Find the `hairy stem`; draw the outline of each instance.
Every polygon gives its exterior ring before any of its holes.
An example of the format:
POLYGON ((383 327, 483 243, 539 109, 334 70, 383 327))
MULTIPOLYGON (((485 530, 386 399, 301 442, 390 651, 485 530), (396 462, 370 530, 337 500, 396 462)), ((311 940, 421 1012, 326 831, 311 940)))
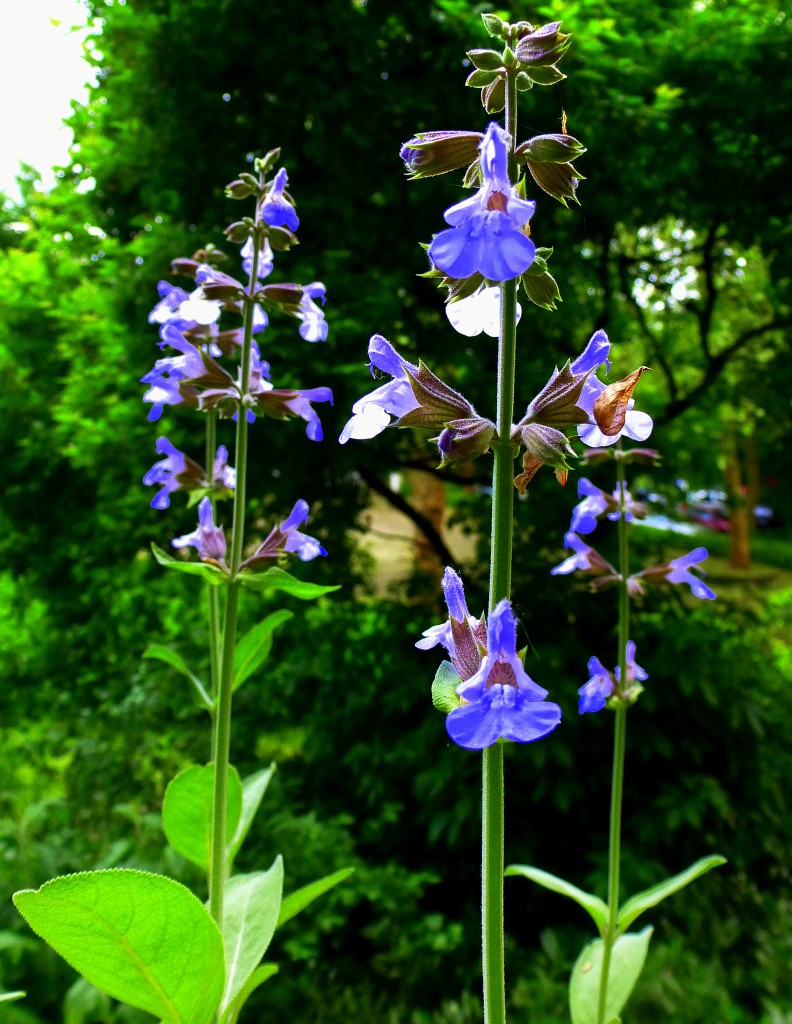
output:
MULTIPOLYGON (((504 833, 504 800, 503 745, 497 743, 483 751, 482 774, 482 963, 485 1024, 505 1024, 505 967, 503 911, 504 833)), ((498 351, 497 402, 497 439, 493 445, 491 552, 489 602, 490 612, 501 599, 510 597, 513 527, 514 453, 510 438, 513 414, 516 356, 516 303, 517 279, 501 283, 501 318, 498 351)), ((510 73, 507 77, 505 125, 511 136, 511 148, 513 153, 516 124, 516 78, 510 73)))
MULTIPOLYGON (((217 587, 206 584, 208 611, 210 670, 210 694, 213 705, 210 715, 212 724, 211 733, 211 748, 210 759, 214 761, 216 733, 215 725, 216 719, 216 706, 219 682, 222 639, 222 633, 220 615, 220 595, 217 587)), ((210 477, 215 457, 217 436, 217 413, 211 410, 206 417, 205 469, 210 477)), ((216 505, 214 497, 210 495, 214 511, 216 505)))
MULTIPOLYGON (((626 720, 627 706, 621 702, 616 707, 610 815, 609 848, 608 917, 604 941, 597 1016, 597 1024, 608 1024, 605 1018, 608 984, 612 950, 617 936, 618 924, 621 841, 621 826, 626 738, 626 720)), ((628 584, 629 570, 629 552, 624 460, 617 456, 617 484, 621 514, 618 522, 620 587, 619 592, 619 614, 618 629, 620 685, 627 687, 627 644, 629 639, 630 613, 628 584)), ((620 442, 617 455, 622 455, 620 442)))
MULTIPOLYGON (((236 640, 239 588, 236 578, 241 563, 244 538, 248 436, 247 409, 240 403, 237 419, 235 454, 236 480, 229 565, 233 582, 226 588, 226 602, 223 629, 221 662, 214 725, 214 774, 209 892, 210 914, 222 930, 224 885, 227 871, 226 836, 228 780, 229 770, 234 658, 236 640)), ((259 239, 256 235, 248 291, 244 301, 244 324, 240 379, 241 395, 247 392, 251 352, 254 302, 252 298, 257 278, 259 250, 259 239)))

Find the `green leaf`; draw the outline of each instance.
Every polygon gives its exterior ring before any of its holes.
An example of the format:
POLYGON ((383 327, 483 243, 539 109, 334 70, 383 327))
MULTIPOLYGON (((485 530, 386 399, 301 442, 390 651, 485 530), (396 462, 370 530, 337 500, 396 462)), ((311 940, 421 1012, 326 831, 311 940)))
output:
POLYGON ((273 963, 265 963, 256 969, 244 985, 237 996, 227 1008, 221 1017, 221 1024, 233 1024, 236 1020, 241 1009, 254 990, 279 971, 278 965, 273 963))
POLYGON ((287 621, 293 617, 293 612, 284 609, 271 614, 251 629, 237 644, 234 656, 234 673, 233 686, 234 692, 262 665, 269 655, 272 645, 274 631, 287 621))
MULTIPOLYGON (((163 828, 169 845, 179 854, 208 872, 211 855, 211 831, 214 764, 202 766, 191 766, 179 773, 169 784, 165 793, 162 812, 163 828)), ((231 845, 240 821, 242 806, 242 787, 237 770, 229 765, 226 834, 229 846, 231 845)))
POLYGON ((7 992, 0 993, 0 1003, 5 1002, 9 1002, 18 1000, 22 998, 27 994, 23 991, 13 991, 7 992))
POLYGON ((226 966, 226 984, 221 1006, 223 1010, 234 1000, 253 973, 269 945, 277 925, 283 890, 283 859, 278 856, 269 871, 233 876, 226 883, 224 890, 223 932, 226 966))
POLYGON ((293 892, 283 899, 278 920, 278 927, 298 914, 320 896, 343 881, 354 872, 355 868, 345 868, 317 880, 293 892))
POLYGON ((230 581, 228 574, 218 567, 208 563, 187 561, 173 558, 152 542, 151 548, 157 562, 165 568, 174 569, 183 573, 200 576, 213 586, 227 585, 230 581))
POLYGON ((213 1020, 225 985, 222 936, 203 904, 184 886, 164 876, 122 869, 68 875, 51 880, 38 890, 23 890, 13 895, 14 903, 31 928, 91 983, 112 997, 155 1015, 168 1024, 210 1024, 213 1020))
POLYGON ((588 912, 594 921, 601 935, 603 935, 606 927, 608 908, 604 901, 595 895, 588 893, 558 877, 552 874, 527 865, 509 865, 504 872, 505 876, 523 876, 551 891, 564 895, 572 899, 588 912))
MULTIPOLYGON (((620 936, 613 945, 610 963, 605 1011, 605 1020, 610 1022, 619 1015, 627 1001, 642 971, 653 929, 648 927, 639 933, 632 933, 620 936)), ((571 1024, 596 1024, 601 976, 603 949, 603 941, 598 939, 586 945, 573 968, 569 989, 571 1024)))
POLYGON ((149 646, 144 652, 143 658, 159 660, 168 664, 185 677, 193 684, 203 705, 210 711, 213 707, 213 703, 205 688, 198 677, 193 674, 180 654, 163 645, 157 644, 149 646))
POLYGON ((684 871, 661 882, 628 899, 620 909, 618 919, 619 930, 623 931, 628 927, 644 912, 680 890, 702 875, 713 869, 726 863, 726 858, 719 855, 710 855, 699 860, 684 871))
POLYGON ((260 770, 242 781, 242 796, 241 811, 238 824, 229 847, 229 868, 248 832, 269 783, 276 769, 274 761, 268 768, 260 770))
POLYGON ((279 590, 299 599, 304 600, 313 600, 324 595, 340 589, 340 586, 322 586, 297 579, 278 567, 272 567, 263 573, 243 572, 239 575, 238 580, 241 584, 255 591, 264 592, 279 590))
POLYGON ((461 698, 456 694, 455 689, 462 681, 450 661, 443 661, 438 668, 432 684, 431 691, 432 702, 435 708, 446 714, 461 706, 462 702, 461 698))

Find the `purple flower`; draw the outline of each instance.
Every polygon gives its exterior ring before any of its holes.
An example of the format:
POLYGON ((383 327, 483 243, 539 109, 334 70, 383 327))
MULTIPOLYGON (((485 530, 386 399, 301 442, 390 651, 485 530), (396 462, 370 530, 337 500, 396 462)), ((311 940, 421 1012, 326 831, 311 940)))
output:
POLYGON ((370 359, 370 370, 373 377, 375 368, 389 374, 393 379, 357 401, 352 408, 353 416, 346 424, 338 440, 342 444, 351 439, 369 439, 381 433, 391 422, 391 415, 399 418, 420 407, 411 386, 407 366, 416 371, 417 367, 401 358, 391 344, 382 335, 374 335, 370 340, 368 352, 370 359))
POLYGON ((566 532, 564 540, 565 547, 573 549, 574 554, 555 567, 550 571, 550 575, 567 574, 577 570, 595 575, 609 574, 618 579, 616 571, 597 551, 589 547, 573 532, 566 532))
POLYGON ((262 567, 270 560, 279 559, 282 554, 296 554, 301 561, 309 561, 319 556, 326 556, 327 552, 318 540, 300 532, 297 528, 307 520, 309 513, 309 507, 306 501, 299 499, 295 504, 290 514, 284 522, 273 529, 265 540, 256 550, 252 556, 242 563, 240 569, 250 569, 262 567))
POLYGON ((671 583, 686 583, 690 585, 693 595, 699 598, 715 599, 716 595, 700 578, 691 572, 691 567, 696 566, 708 557, 708 551, 703 547, 698 547, 686 555, 668 562, 670 571, 666 575, 667 581, 671 583))
POLYGON ((649 567, 630 577, 628 583, 631 593, 635 595, 642 595, 644 591, 644 581, 653 582, 688 583, 694 596, 705 599, 715 599, 716 595, 700 578, 691 571, 707 558, 709 552, 703 547, 698 547, 686 555, 672 560, 668 563, 649 567))
POLYGON ((283 167, 276 175, 261 212, 263 220, 271 227, 285 227, 295 232, 299 226, 299 220, 293 207, 283 194, 288 181, 287 171, 283 167))
POLYGON ((445 648, 460 678, 465 681, 477 672, 481 663, 480 649, 486 645, 486 629, 484 621, 476 619, 469 613, 461 579, 452 567, 446 567, 441 584, 449 613, 449 620, 439 625, 431 627, 422 634, 424 638, 414 645, 419 649, 428 650, 440 644, 445 648))
POLYGON ((604 708, 608 699, 617 687, 620 694, 626 693, 636 680, 645 681, 648 677, 646 671, 635 663, 636 644, 632 641, 628 641, 626 647, 627 682, 625 687, 620 686, 620 666, 616 667, 614 673, 609 673, 595 656, 588 661, 588 670, 591 677, 586 684, 578 690, 580 696, 579 705, 579 713, 594 713, 604 708))
POLYGON ((163 280, 156 285, 161 299, 150 312, 148 318, 148 323, 164 324, 173 321, 178 318, 179 307, 190 298, 188 293, 182 288, 173 285, 163 280))
POLYGON ((597 517, 603 513, 608 507, 609 503, 606 495, 586 478, 580 478, 578 485, 578 497, 586 497, 574 508, 570 528, 570 533, 589 534, 595 530, 597 522, 597 517))
POLYGON ((583 352, 576 360, 571 363, 570 369, 574 376, 597 370, 600 366, 604 364, 608 373, 610 369, 610 362, 608 358, 611 346, 605 331, 599 330, 592 335, 583 352))
POLYGON ((234 490, 236 485, 236 470, 228 465, 228 452, 226 446, 220 445, 217 450, 212 472, 211 484, 218 489, 234 490))
MULTIPOLYGON (((464 336, 471 337, 484 333, 493 338, 498 338, 500 333, 500 287, 483 287, 467 297, 447 304, 445 310, 449 321, 456 331, 464 336)), ((518 302, 517 307, 517 322, 519 322, 522 310, 518 302)))
MULTIPOLYGON (((274 255, 268 240, 264 239, 262 244, 259 249, 259 254, 257 270, 257 280, 262 280, 270 274, 273 268, 274 262, 274 255)), ((252 236, 248 238, 241 250, 242 262, 243 271, 249 276, 252 272, 253 264, 253 253, 254 253, 252 236)))
POLYGON ((494 122, 489 125, 479 150, 482 184, 476 195, 447 209, 443 218, 452 227, 436 234, 429 248, 429 255, 434 265, 451 278, 466 278, 476 273, 491 281, 510 280, 522 274, 534 261, 535 245, 520 229, 529 221, 535 210, 535 203, 520 198, 508 176, 508 160, 510 135, 494 122))
POLYGON ((302 322, 298 332, 304 340, 311 342, 326 341, 328 333, 328 327, 323 310, 312 300, 319 298, 324 306, 325 302, 325 286, 320 282, 314 282, 303 287, 303 292, 297 315, 302 322))
POLYGON ((598 658, 592 657, 588 663, 588 671, 591 677, 586 684, 578 690, 580 697, 578 710, 580 714, 597 712, 605 707, 606 701, 613 691, 614 685, 614 680, 611 674, 602 665, 598 658))
POLYGON ((171 542, 172 546, 176 548, 191 546, 196 548, 200 557, 204 561, 224 565, 226 553, 226 542, 222 526, 214 527, 212 503, 208 497, 204 497, 199 504, 198 509, 199 526, 192 533, 175 538, 171 542))
POLYGON ((211 480, 208 480, 204 469, 193 460, 177 449, 164 435, 156 440, 156 451, 167 457, 153 465, 143 478, 144 485, 161 484, 161 489, 150 503, 152 508, 165 509, 170 506, 170 494, 178 489, 191 490, 213 486, 219 490, 234 490, 237 472, 228 465, 228 453, 225 446, 218 447, 213 467, 211 480))
POLYGON ((456 688, 456 693, 467 702, 450 713, 446 720, 447 733, 456 744, 468 749, 484 749, 502 738, 520 742, 530 742, 545 736, 559 724, 562 709, 556 704, 545 702, 547 692, 528 676, 516 651, 516 625, 509 600, 502 600, 490 614, 487 635, 487 651, 477 672, 456 688))

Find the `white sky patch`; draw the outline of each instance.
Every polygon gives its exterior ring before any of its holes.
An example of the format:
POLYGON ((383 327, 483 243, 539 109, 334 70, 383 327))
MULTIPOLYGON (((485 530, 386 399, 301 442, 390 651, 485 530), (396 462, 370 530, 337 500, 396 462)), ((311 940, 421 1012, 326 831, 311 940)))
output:
POLYGON ((53 166, 67 163, 73 133, 62 122, 71 115, 70 100, 87 101, 87 82, 93 79, 94 71, 83 58, 82 44, 86 34, 87 11, 78 0, 4 0, 0 5, 2 12, 2 39, 0 49, 0 191, 16 198, 20 197, 14 181, 21 161, 33 165, 41 174, 44 186, 48 188, 54 184, 53 166))

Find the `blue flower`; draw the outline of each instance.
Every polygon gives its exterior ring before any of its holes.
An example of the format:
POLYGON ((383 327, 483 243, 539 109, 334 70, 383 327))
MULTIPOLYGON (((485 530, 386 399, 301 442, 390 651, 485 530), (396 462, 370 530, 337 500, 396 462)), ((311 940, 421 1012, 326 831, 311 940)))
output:
POLYGON ((699 598, 712 600, 716 598, 715 592, 710 588, 695 574, 691 570, 696 567, 708 557, 708 553, 705 547, 698 547, 686 555, 672 560, 664 564, 649 567, 631 576, 628 581, 630 592, 634 595, 642 595, 644 591, 644 581, 655 583, 669 582, 673 584, 680 583, 685 583, 689 585, 694 596, 699 598))
POLYGON ((588 663, 588 671, 591 677, 586 684, 578 690, 580 696, 579 705, 579 714, 594 713, 604 708, 609 697, 618 689, 619 694, 624 694, 632 687, 636 680, 645 681, 648 677, 647 672, 635 663, 636 644, 632 641, 628 641, 626 647, 627 682, 625 686, 620 685, 620 667, 616 667, 614 673, 607 672, 597 657, 592 657, 588 663))
POLYGON ((611 674, 602 665, 598 658, 592 657, 588 663, 588 671, 591 677, 586 684, 578 690, 580 697, 578 710, 580 714, 597 712, 605 707, 607 698, 613 693, 614 680, 611 674))
POLYGON ((509 600, 502 600, 490 614, 487 635, 487 651, 477 672, 456 688, 456 693, 467 702, 450 713, 446 720, 447 733, 455 743, 468 749, 484 749, 502 738, 520 742, 531 742, 548 734, 559 724, 561 716, 560 706, 544 701, 548 693, 528 676, 516 651, 516 625, 509 600))
POLYGON ((173 491, 212 487, 226 491, 235 489, 236 473, 228 464, 228 450, 222 445, 218 447, 212 471, 211 479, 207 479, 206 471, 193 460, 177 449, 166 437, 162 436, 156 441, 156 451, 166 457, 153 465, 143 478, 143 483, 148 486, 158 484, 162 487, 149 504, 152 508, 165 509, 170 506, 170 495, 173 491))
POLYGON ((307 520, 309 513, 308 503, 300 498, 295 504, 290 514, 285 521, 271 531, 266 539, 246 561, 242 563, 240 569, 249 569, 262 567, 270 560, 279 559, 282 554, 296 554, 301 561, 309 561, 319 556, 326 556, 327 552, 318 540, 300 532, 297 528, 307 520))
POLYGON ((196 548, 201 559, 225 567, 226 541, 222 526, 214 527, 212 503, 208 497, 204 497, 199 504, 198 509, 199 526, 192 533, 175 538, 171 542, 172 546, 176 548, 191 546, 196 548))
POLYGON ((430 244, 429 255, 434 265, 451 278, 467 278, 478 272, 489 281, 510 280, 522 274, 534 260, 535 246, 522 230, 535 211, 535 203, 520 198, 508 175, 508 160, 510 135, 494 122, 489 125, 479 150, 482 184, 476 195, 447 209, 444 218, 451 227, 437 234, 430 244))
POLYGON ((447 651, 455 669, 462 680, 467 680, 479 670, 481 663, 481 651, 486 645, 486 624, 470 615, 467 605, 462 581, 453 568, 446 567, 442 581, 442 587, 450 618, 444 623, 431 627, 423 633, 423 639, 414 644, 418 649, 427 650, 441 644, 447 651))
POLYGON ((696 566, 708 557, 708 553, 705 547, 698 547, 688 554, 679 558, 671 560, 668 564, 670 570, 665 577, 669 583, 686 583, 690 585, 693 595, 700 598, 709 599, 715 599, 716 595, 702 580, 690 571, 692 566, 696 566))
POLYGON ((328 334, 328 327, 323 310, 312 300, 319 298, 324 306, 325 302, 325 286, 320 282, 314 282, 304 287, 297 314, 302 323, 299 329, 300 336, 305 340, 311 342, 326 341, 328 334))
MULTIPOLYGON (((257 279, 261 280, 267 277, 272 271, 274 264, 274 255, 268 239, 264 239, 262 244, 259 249, 259 254, 257 270, 257 279)), ((249 237, 241 249, 242 265, 244 271, 248 276, 252 273, 254 248, 252 237, 249 237)))
POLYGON ((586 478, 580 478, 578 485, 578 497, 586 497, 574 508, 569 532, 583 534, 589 534, 595 530, 597 522, 597 517, 603 513, 608 507, 608 500, 606 495, 586 478))
MULTIPOLYGON (((467 297, 448 303, 445 308, 447 318, 457 332, 468 337, 475 337, 483 332, 491 337, 498 338, 500 333, 500 287, 483 287, 467 297)), ((521 317, 522 307, 517 302, 516 311, 518 324, 521 317)))
POLYGON ((343 444, 350 439, 369 439, 381 433, 391 422, 391 415, 399 418, 420 407, 411 386, 407 367, 417 371, 417 367, 403 359, 382 335, 374 335, 370 340, 368 352, 370 359, 370 370, 373 377, 375 368, 389 374, 393 379, 357 401, 352 407, 353 416, 344 427, 338 441, 343 444))
POLYGON ((283 194, 288 180, 287 171, 283 167, 276 175, 271 188, 263 205, 261 215, 264 221, 271 227, 285 227, 295 232, 299 226, 299 221, 293 206, 283 194))

